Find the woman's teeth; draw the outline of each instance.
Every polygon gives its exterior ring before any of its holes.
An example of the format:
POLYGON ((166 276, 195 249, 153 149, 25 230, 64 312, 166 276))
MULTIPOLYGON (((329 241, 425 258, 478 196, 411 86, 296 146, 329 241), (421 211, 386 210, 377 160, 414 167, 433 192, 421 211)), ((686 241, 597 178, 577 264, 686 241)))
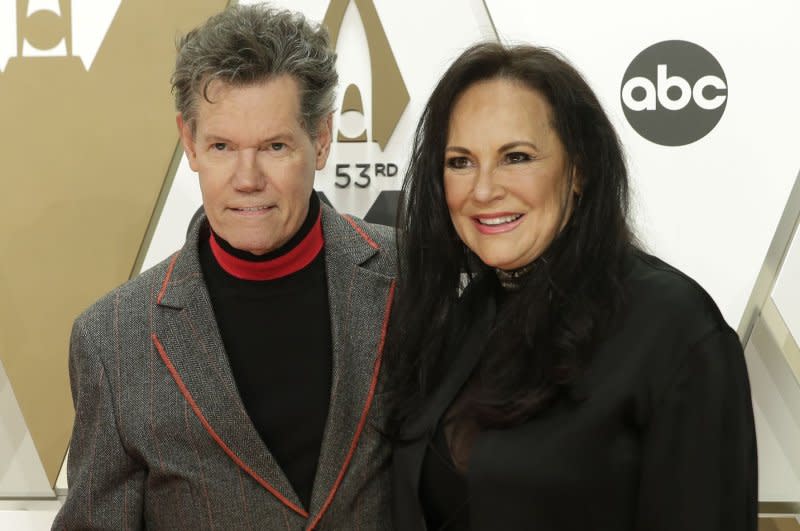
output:
POLYGON ((513 222, 522 217, 521 213, 516 215, 512 215, 494 218, 478 218, 478 222, 483 225, 494 226, 513 222))

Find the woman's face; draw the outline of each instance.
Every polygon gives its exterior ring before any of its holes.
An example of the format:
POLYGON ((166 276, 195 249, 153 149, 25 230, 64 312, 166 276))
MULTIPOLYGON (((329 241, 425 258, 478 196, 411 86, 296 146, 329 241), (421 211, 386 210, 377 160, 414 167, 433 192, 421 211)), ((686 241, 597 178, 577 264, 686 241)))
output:
POLYGON ((453 108, 450 118, 444 161, 444 184, 446 200, 453 225, 461 240, 489 266, 506 270, 516 269, 533 261, 543 253, 567 220, 572 207, 572 197, 578 186, 569 187, 566 153, 551 123, 551 107, 541 94, 517 82, 505 79, 493 79, 475 83, 460 95, 453 108))

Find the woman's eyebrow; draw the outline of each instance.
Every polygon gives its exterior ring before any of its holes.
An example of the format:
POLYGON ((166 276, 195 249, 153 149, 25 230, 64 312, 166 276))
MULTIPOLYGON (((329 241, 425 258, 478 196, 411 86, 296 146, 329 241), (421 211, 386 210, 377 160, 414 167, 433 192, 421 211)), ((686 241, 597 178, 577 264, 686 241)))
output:
POLYGON ((465 154, 469 154, 470 152, 469 150, 463 147, 459 146, 447 146, 445 151, 453 151, 465 154))
POLYGON ((501 146, 498 150, 500 152, 520 146, 527 146, 537 151, 539 151, 538 147, 534 144, 528 141, 512 141, 501 146))

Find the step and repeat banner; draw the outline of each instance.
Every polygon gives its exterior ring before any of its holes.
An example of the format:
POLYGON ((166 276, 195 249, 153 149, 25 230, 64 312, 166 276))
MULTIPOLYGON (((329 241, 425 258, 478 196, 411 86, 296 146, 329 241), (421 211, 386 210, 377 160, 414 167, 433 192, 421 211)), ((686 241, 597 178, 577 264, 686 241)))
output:
MULTIPOLYGON (((551 47, 563 53, 585 75, 611 117, 627 151, 633 195, 633 221, 640 239, 650 250, 694 277, 712 294, 731 326, 737 328, 800 166, 796 128, 800 109, 787 92, 800 81, 800 70, 791 65, 800 52, 800 42, 795 37, 800 8, 795 1, 774 0, 755 10, 720 1, 700 3, 684 0, 672 2, 657 17, 632 0, 583 4, 498 1, 424 2, 396 2, 376 0, 301 0, 277 3, 325 21, 336 40, 341 78, 334 124, 336 141, 326 168, 317 175, 316 188, 337 208, 379 223, 391 224, 416 122, 428 95, 445 68, 463 48, 480 39, 500 39, 505 42, 525 42, 551 47)), ((186 223, 201 201, 195 176, 184 162, 178 171, 144 263, 145 268, 166 257, 182 242, 186 223)))
MULTIPOLYGON (((325 22, 335 42, 340 76, 332 151, 326 168, 318 174, 315 187, 335 208, 378 223, 392 224, 417 118, 440 75, 462 50, 479 39, 534 43, 559 50, 583 73, 600 98, 626 147, 633 189, 633 223, 646 248, 694 277, 710 292, 733 328, 739 327, 800 167, 797 126, 800 107, 791 94, 800 83, 800 40, 796 39, 800 8, 796 0, 767 0, 758 4, 678 0, 646 9, 632 0, 589 3, 473 0, 434 2, 419 0, 282 0, 271 3, 303 12, 311 19, 325 22)), ((0 195, 2 222, 0 276, 0 356, 51 485, 66 449, 72 413, 66 378, 67 339, 72 318, 102 293, 170 255, 182 244, 189 221, 201 203, 198 181, 178 149, 169 84, 176 36, 228 4, 223 0, 159 2, 155 0, 2 0, 0 18, 0 136, 6 192, 0 195)))
POLYGON ((44 473, 52 486, 62 463, 70 433, 73 412, 67 376, 67 350, 71 324, 76 315, 101 294, 130 277, 177 143, 169 80, 174 60, 174 38, 228 4, 223 0, 0 0, 0 159, 3 190, 0 196, 0 355, 4 370, 0 388, 15 406, 0 410, 0 449, 7 450, 0 457, 0 494, 20 494, 21 487, 4 484, 5 473, 13 473, 15 457, 39 456, 30 477, 44 473), (27 431, 17 429, 20 413, 27 431))

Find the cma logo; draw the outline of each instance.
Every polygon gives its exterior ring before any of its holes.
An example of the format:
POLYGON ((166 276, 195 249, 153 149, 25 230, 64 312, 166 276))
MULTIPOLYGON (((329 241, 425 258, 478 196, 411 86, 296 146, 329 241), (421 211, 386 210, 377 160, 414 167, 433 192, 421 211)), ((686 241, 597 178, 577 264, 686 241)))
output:
POLYGON ((715 57, 701 46, 687 41, 672 40, 654 44, 637 55, 630 64, 623 77, 620 96, 624 114, 633 128, 643 137, 657 144, 668 146, 680 146, 689 144, 703 138, 715 128, 724 113, 728 99, 728 87, 724 71, 715 57))
POLYGON ((86 70, 90 70, 101 45, 123 0, 3 0, 0 6, 0 72, 4 71, 10 59, 15 58, 65 57, 78 57, 86 70))
MULTIPOLYGON (((372 0, 331 0, 322 24, 327 28, 334 46, 337 44, 347 9, 351 2, 355 2, 366 37, 371 70, 372 92, 371 126, 372 140, 380 145, 381 151, 385 149, 410 99, 409 94, 375 7, 372 0)), ((342 115, 353 112, 365 116, 361 91, 357 85, 349 84, 345 90, 341 111, 342 115)), ((337 135, 337 142, 367 142, 367 131, 365 127, 361 134, 349 135, 345 134, 340 130, 337 135)))

